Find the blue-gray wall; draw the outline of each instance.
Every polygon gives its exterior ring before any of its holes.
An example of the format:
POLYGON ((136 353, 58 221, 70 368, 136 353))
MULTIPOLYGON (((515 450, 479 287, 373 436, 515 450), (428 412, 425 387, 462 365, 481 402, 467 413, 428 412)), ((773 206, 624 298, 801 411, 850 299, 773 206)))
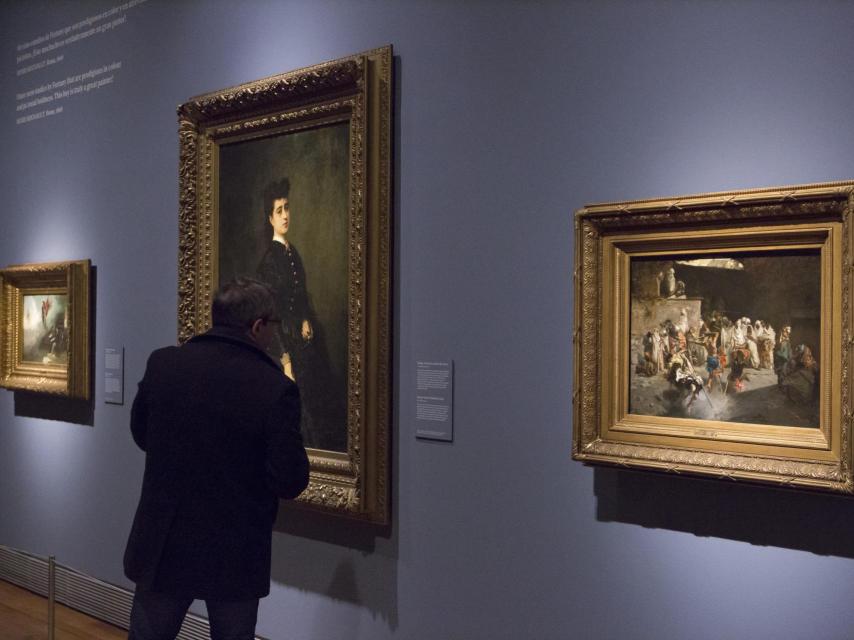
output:
POLYGON ((259 632, 274 638, 319 639, 807 638, 851 638, 854 627, 854 500, 724 483, 589 469, 570 460, 573 210, 589 202, 853 178, 854 174, 854 4, 847 2, 454 2, 448 1, 148 2, 127 11, 127 21, 113 31, 66 47, 63 69, 16 76, 16 45, 120 4, 116 2, 5 2, 0 5, 0 264, 90 257, 97 268, 96 395, 91 426, 44 419, 48 412, 0 391, 0 543, 44 555, 122 586, 121 555, 140 486, 143 458, 128 434, 129 402, 151 349, 176 340, 177 176, 176 106, 194 95, 390 43, 397 56, 394 490, 393 525, 385 537, 343 521, 310 517, 281 523, 274 540, 274 584, 260 611, 259 632), (449 446, 415 440, 413 418, 414 360, 425 357, 452 357, 456 364, 455 442, 449 446), (42 81, 121 60, 113 85, 64 100, 61 115, 16 126, 16 94, 42 81), (103 349, 126 347, 127 405, 103 404, 103 349))

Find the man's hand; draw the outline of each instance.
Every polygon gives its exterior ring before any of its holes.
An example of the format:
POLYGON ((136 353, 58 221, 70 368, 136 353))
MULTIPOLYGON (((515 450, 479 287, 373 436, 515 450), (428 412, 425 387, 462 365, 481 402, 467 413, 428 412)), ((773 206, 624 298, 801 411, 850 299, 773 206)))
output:
POLYGON ((306 318, 302 323, 301 333, 302 337, 305 341, 309 341, 313 338, 313 333, 311 325, 309 321, 306 318))
POLYGON ((296 382, 293 370, 292 363, 290 355, 286 352, 281 355, 280 361, 282 365, 283 371, 287 377, 296 382))

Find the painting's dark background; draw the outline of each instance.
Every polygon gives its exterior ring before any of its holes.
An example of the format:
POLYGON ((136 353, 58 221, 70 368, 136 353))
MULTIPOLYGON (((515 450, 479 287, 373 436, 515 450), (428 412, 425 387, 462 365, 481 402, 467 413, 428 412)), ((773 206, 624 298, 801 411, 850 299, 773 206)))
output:
MULTIPOLYGON (((220 284, 240 275, 255 275, 261 258, 271 242, 272 229, 263 206, 263 194, 267 185, 286 176, 290 181, 290 221, 287 239, 295 246, 303 261, 310 303, 317 316, 314 345, 331 369, 327 393, 339 396, 335 406, 345 407, 348 353, 348 268, 349 176, 349 124, 345 122, 301 131, 220 146, 219 271, 220 284)), ((342 410, 337 427, 346 432, 346 414, 342 410)))
POLYGON ((15 44, 113 6, 114 2, 0 2, 0 264, 91 257, 98 270, 94 421, 92 427, 15 415, 14 394, 0 390, 0 543, 42 554, 102 579, 124 585, 120 560, 141 484, 143 457, 127 433, 130 404, 150 350, 176 341, 178 189, 178 140, 175 107, 196 95, 390 43, 395 44, 395 199, 392 526, 382 535, 342 520, 283 511, 273 542, 273 592, 260 604, 259 633, 278 640, 684 640, 847 640, 854 627, 854 500, 684 477, 595 470, 571 461, 573 211, 587 203, 852 178, 854 174, 854 3, 832 1, 560 1, 332 0, 300 1, 152 0, 135 8, 122 29, 67 50, 69 70, 123 60, 115 84, 66 103, 64 115, 15 127, 15 44), (452 357, 455 371, 454 442, 448 445, 415 439, 415 361, 452 357), (125 345, 126 405, 103 403, 103 349, 125 345))

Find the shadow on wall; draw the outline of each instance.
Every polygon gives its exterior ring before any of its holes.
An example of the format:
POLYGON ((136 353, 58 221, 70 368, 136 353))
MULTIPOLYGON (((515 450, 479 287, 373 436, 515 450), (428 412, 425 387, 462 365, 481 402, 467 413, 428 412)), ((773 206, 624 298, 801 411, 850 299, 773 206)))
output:
MULTIPOLYGON (((274 582, 325 596, 332 599, 355 605, 354 618, 358 608, 367 609, 387 622, 391 629, 396 629, 398 624, 397 581, 398 543, 396 535, 391 535, 389 527, 381 527, 284 505, 280 509, 273 540, 272 578, 274 582)), ((324 624, 335 624, 330 633, 341 628, 342 620, 337 617, 333 620, 319 619, 313 629, 318 634, 324 624)), ((359 621, 355 619, 348 623, 354 630, 359 621)))
POLYGON ((738 482, 667 475, 663 473, 597 468, 594 473, 594 491, 597 498, 597 520, 604 522, 620 522, 751 543, 755 545, 770 546, 810 552, 821 555, 854 558, 854 539, 841 533, 854 528, 854 498, 843 496, 749 484, 738 482))
POLYGON ((93 427, 94 423, 94 406, 93 401, 79 400, 41 394, 24 392, 14 392, 14 415, 18 417, 26 417, 57 421, 93 427))

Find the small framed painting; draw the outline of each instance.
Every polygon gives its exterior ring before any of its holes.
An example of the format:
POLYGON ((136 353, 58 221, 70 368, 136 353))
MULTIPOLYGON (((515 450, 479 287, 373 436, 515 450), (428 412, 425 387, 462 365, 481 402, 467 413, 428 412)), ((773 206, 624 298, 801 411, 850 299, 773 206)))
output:
POLYGON ((36 392, 87 400, 91 397, 90 368, 90 260, 17 265, 0 270, 0 284, 2 288, 2 304, 0 308, 0 340, 0 386, 13 390, 36 392))

